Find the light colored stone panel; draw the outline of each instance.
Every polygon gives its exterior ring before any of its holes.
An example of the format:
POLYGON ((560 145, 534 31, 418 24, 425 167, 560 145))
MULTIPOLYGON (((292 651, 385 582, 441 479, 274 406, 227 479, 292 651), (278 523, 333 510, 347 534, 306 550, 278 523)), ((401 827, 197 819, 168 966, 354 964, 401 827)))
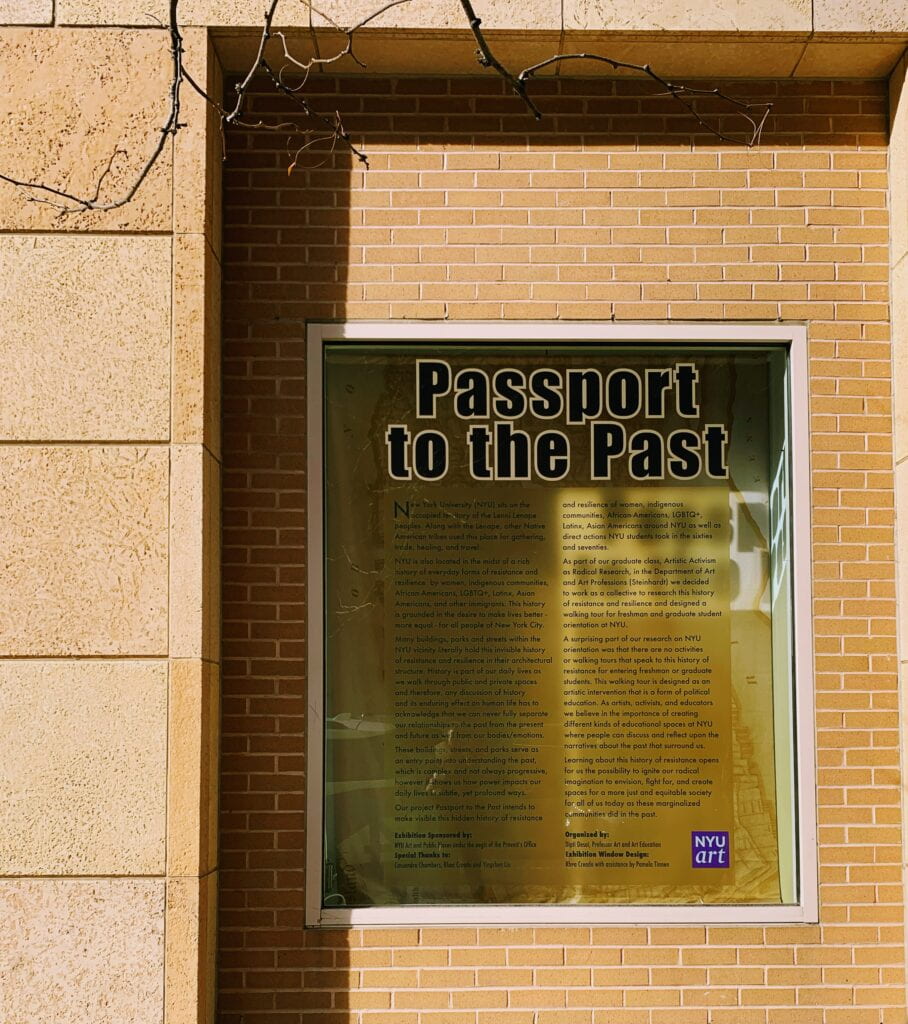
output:
MULTIPOLYGON (((476 42, 468 31, 448 36, 420 29, 409 31, 391 29, 380 32, 364 32, 357 36, 356 53, 368 74, 408 74, 412 73, 449 74, 495 74, 483 70, 476 60, 476 42)), ((503 61, 526 66, 557 52, 559 36, 557 32, 536 33, 522 32, 496 37, 496 52, 503 61)), ((248 68, 255 57, 257 41, 248 34, 227 29, 213 40, 219 57, 224 68, 248 68)), ((313 53, 311 35, 307 30, 289 27, 285 33, 289 51, 300 60, 308 59, 313 53)), ((338 73, 349 74, 363 71, 349 56, 332 65, 338 73)), ((320 36, 320 49, 323 55, 337 50, 331 50, 331 39, 337 40, 336 34, 324 39, 320 36)), ((271 55, 282 54, 280 41, 269 44, 278 48, 271 55)))
POLYGON ((53 0, 1 0, 0 5, 0 25, 50 25, 53 20, 53 0))
POLYGON ((0 335, 0 438, 16 440, 166 440, 169 432, 170 239, 162 236, 128 236, 50 235, 32 236, 0 235, 0 304, 4 311, 4 325, 0 335))
MULTIPOLYGON (((479 0, 473 4, 484 28, 520 30, 531 29, 558 31, 561 26, 561 0, 526 0, 522 4, 509 0, 479 0)), ((459 0, 414 0, 386 11, 369 23, 369 28, 470 29, 459 0)), ((277 14, 275 26, 339 26, 345 29, 360 22, 382 8, 385 0, 328 0, 312 4, 319 11, 310 13, 309 5, 304 2, 282 6, 277 14)), ((214 0, 183 0, 180 6, 182 22, 187 25, 261 26, 264 6, 254 0, 229 0, 221 4, 214 0)))
POLYGON ((165 993, 164 1024, 209 1024, 214 1019, 215 999, 215 959, 217 903, 217 875, 213 872, 203 878, 172 878, 167 881, 166 914, 165 993))
MULTIPOLYGON (((739 78, 743 68, 753 69, 754 76, 760 78, 788 77, 803 52, 803 42, 796 40, 767 40, 762 38, 719 42, 706 39, 639 38, 634 40, 618 39, 602 34, 585 33, 576 37, 568 34, 563 45, 566 50, 592 52, 639 65, 649 64, 662 76, 684 81, 703 76, 739 78)), ((570 73, 615 76, 606 64, 576 63, 570 73)), ((631 77, 640 77, 638 72, 624 72, 631 77)), ((739 91, 731 87, 733 95, 739 91)))
POLYGON ((0 832, 0 875, 161 874, 164 868, 167 690, 166 662, 32 661, 0 660, 0 804, 4 826, 0 832))
POLYGON ((908 6, 898 0, 814 0, 814 31, 819 32, 908 32, 908 6))
POLYGON ((207 662, 174 659, 170 667, 168 791, 167 860, 167 876, 200 876, 216 867, 217 835, 217 781, 219 710, 219 676, 217 667, 207 662))
POLYGON ((212 587, 212 577, 217 578, 213 562, 217 552, 217 536, 212 536, 217 520, 213 519, 211 506, 219 497, 212 483, 217 478, 217 465, 211 455, 200 445, 173 445, 171 449, 172 477, 170 542, 171 546, 170 597, 170 654, 176 658, 202 659, 212 655, 211 638, 217 611, 216 595, 212 587))
MULTIPOLYGON (((684 81, 699 77, 741 78, 743 67, 753 78, 802 77, 885 77, 902 54, 905 43, 873 39, 826 42, 813 40, 805 47, 806 33, 790 33, 774 38, 755 33, 735 39, 728 35, 710 39, 705 33, 692 37, 665 33, 607 34, 602 32, 570 30, 562 40, 557 33, 543 31, 502 33, 492 36, 495 53, 508 67, 521 69, 560 52, 592 52, 636 64, 650 64, 659 74, 684 81)), ((495 74, 480 68, 475 57, 475 43, 468 33, 444 35, 417 28, 405 35, 399 28, 358 36, 356 52, 370 74, 495 74)), ((248 67, 255 55, 255 38, 227 29, 214 40, 224 67, 248 67)), ((290 28, 286 34, 292 54, 301 57, 311 55, 311 40, 303 30, 290 28)), ((568 66, 571 74, 615 76, 615 72, 603 63, 579 62, 568 66)), ((361 71, 348 57, 336 66, 346 74, 361 71)))
POLYGON ((148 2, 129 0, 122 2, 115 0, 56 0, 58 24, 65 26, 89 25, 98 26, 144 26, 166 24, 169 16, 169 6, 166 0, 152 0, 148 2))
POLYGON ((150 449, 127 445, 100 447, 0 446, 0 549, 3 553, 4 593, 0 608, 0 656, 155 655, 167 654, 167 535, 168 451, 163 447, 150 449))
MULTIPOLYGON (((897 462, 908 458, 908 361, 908 255, 893 268, 891 286, 891 303, 894 385, 895 404, 894 408, 895 448, 897 462)), ((902 549, 904 571, 901 576, 908 580, 908 531, 904 534, 906 546, 902 549)), ((908 525, 908 499, 905 505, 901 506, 902 523, 908 525)), ((903 613, 908 609, 908 602, 903 602, 901 606, 903 613)), ((903 633, 904 638, 908 641, 908 633, 903 633)))
MULTIPOLYGON (((472 6, 481 20, 482 28, 488 30, 561 30, 561 0, 524 0, 520 4, 510 0, 479 0, 472 6)), ((469 29, 469 24, 459 0, 419 0, 392 8, 367 23, 371 28, 396 28, 469 29)), ((329 5, 315 4, 319 12, 313 16, 313 23, 318 27, 326 26, 346 28, 359 24, 385 5, 374 0, 335 0, 329 5)))
POLYGON ((904 50, 904 44, 880 41, 865 43, 856 41, 842 42, 827 42, 812 40, 807 46, 793 75, 798 78, 838 77, 849 78, 879 78, 887 76, 904 50))
MULTIPOLYGON (((181 118, 187 125, 176 137, 174 143, 174 232, 204 233, 219 259, 221 240, 221 187, 223 162, 223 142, 219 117, 215 109, 190 88, 182 95, 181 118)), ((209 32, 206 28, 188 27, 183 32, 184 63, 194 80, 204 85, 210 96, 221 96, 223 92, 223 72, 209 32)))
MULTIPOLYGON (((743 68, 753 69, 755 78, 787 77, 792 74, 804 52, 804 41, 790 36, 777 41, 761 37, 716 41, 702 37, 692 40, 659 36, 630 38, 591 32, 570 32, 562 41, 557 33, 537 32, 500 33, 495 39, 495 53, 508 67, 521 69, 562 51, 593 52, 638 65, 650 63, 661 75, 684 80, 700 77, 740 77, 743 68)), ((468 34, 446 37, 417 30, 408 35, 392 29, 385 33, 362 34, 355 49, 370 74, 476 74, 494 77, 494 72, 482 69, 476 61, 474 40, 468 34)), ((225 67, 242 67, 255 58, 251 37, 227 32, 215 39, 218 52, 225 67)), ((608 65, 591 62, 574 63, 571 74, 616 76, 608 65)), ((293 53, 305 56, 311 49, 306 33, 293 29, 286 34, 293 53)), ((355 72, 357 68, 348 58, 339 70, 355 72)))
MULTIPOLYGON (((0 98, 0 123, 16 126, 5 134, 0 170, 5 174, 25 181, 35 181, 91 198, 100 183, 99 199, 108 202, 122 197, 153 150, 168 111, 171 70, 168 35, 165 31, 47 30, 25 28, 5 30, 0 38, 0 65, 4 70, 4 86, 0 98), (65 88, 48 87, 65 81, 65 88)), ((161 158, 132 201, 113 213, 79 213, 60 218, 59 211, 39 202, 28 202, 28 191, 0 182, 0 221, 6 230, 169 230, 171 222, 171 146, 168 140, 161 158)))
MULTIPOLYGON (((812 77, 877 78, 886 76, 902 52, 903 44, 877 41, 866 43, 856 41, 832 43, 811 41, 807 45, 793 33, 773 39, 759 34, 738 39, 697 37, 638 36, 632 39, 593 33, 567 32, 560 49, 576 52, 593 52, 638 65, 649 64, 662 76, 683 81, 704 77, 741 78, 743 68, 755 79, 787 77, 812 77)), ((579 62, 568 66, 570 74, 615 76, 615 72, 603 63, 579 62)), ((520 46, 506 37, 501 44, 502 56, 507 56, 510 65, 526 66, 525 54, 520 46)), ((546 56, 559 51, 559 45, 549 43, 546 56)))
POLYGON ((203 483, 205 498, 206 531, 204 541, 206 600, 203 646, 204 655, 210 662, 220 662, 221 658, 221 466, 215 459, 206 459, 203 483))
POLYGON ((163 1006, 165 886, 163 880, 142 879, 90 880, 25 879, 0 881, 0 980, 0 1020, 9 1024, 160 1024, 163 1006))
POLYGON ((173 306, 174 340, 172 441, 181 444, 194 443, 205 444, 216 456, 220 450, 220 268, 213 251, 204 236, 197 234, 183 234, 174 237, 173 306))
POLYGON ((748 0, 642 0, 632 4, 619 0, 565 0, 564 9, 566 30, 625 31, 682 31, 699 32, 712 31, 755 32, 809 32, 811 28, 811 0, 762 0, 758 4, 748 0))
POLYGON ((908 78, 905 73, 908 68, 908 58, 902 58, 889 82, 891 128, 889 154, 890 208, 890 242, 893 265, 908 255, 908 78))

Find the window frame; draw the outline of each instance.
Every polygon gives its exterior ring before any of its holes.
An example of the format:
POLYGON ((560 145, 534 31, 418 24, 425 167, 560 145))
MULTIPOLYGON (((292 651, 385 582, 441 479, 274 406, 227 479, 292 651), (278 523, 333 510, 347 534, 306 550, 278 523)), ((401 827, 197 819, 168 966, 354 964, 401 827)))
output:
POLYGON ((307 324, 307 684, 305 905, 307 927, 499 925, 708 924, 747 924, 816 923, 818 919, 814 665, 812 618, 810 449, 808 412, 809 380, 806 327, 802 324, 718 323, 641 323, 477 321, 473 322, 410 321, 318 321, 307 324), (518 344, 547 341, 568 343, 677 344, 777 345, 786 347, 790 433, 792 654, 794 715, 792 725, 796 815, 798 902, 790 905, 514 904, 455 904, 346 908, 322 908, 324 803, 324 451, 323 354, 326 343, 407 341, 518 344))

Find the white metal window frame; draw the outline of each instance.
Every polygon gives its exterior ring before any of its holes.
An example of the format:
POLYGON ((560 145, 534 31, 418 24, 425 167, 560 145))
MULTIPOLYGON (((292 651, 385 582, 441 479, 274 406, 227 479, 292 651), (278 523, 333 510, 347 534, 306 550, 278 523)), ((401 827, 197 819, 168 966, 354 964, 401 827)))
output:
POLYGON ((793 324, 703 323, 629 323, 518 321, 347 321, 307 324, 308 584, 307 605, 308 692, 306 798, 306 926, 318 927, 491 925, 746 924, 817 923, 818 917, 815 732, 810 528, 811 514, 809 421, 808 416, 809 381, 806 326, 793 324), (552 343, 673 344, 779 345, 788 348, 788 398, 790 410, 790 451, 794 702, 794 768, 799 902, 787 905, 684 905, 613 904, 579 905, 450 904, 352 908, 323 908, 322 903, 324 804, 324 519, 323 349, 326 343, 356 343, 375 342, 552 343))

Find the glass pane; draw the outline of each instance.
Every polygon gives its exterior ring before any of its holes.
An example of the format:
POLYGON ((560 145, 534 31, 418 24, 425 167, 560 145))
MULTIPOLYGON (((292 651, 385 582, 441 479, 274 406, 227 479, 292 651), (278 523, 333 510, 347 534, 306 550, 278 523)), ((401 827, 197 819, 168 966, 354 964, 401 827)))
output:
POLYGON ((779 904, 796 902, 793 771, 786 367, 785 350, 750 346, 335 344, 325 348, 325 907, 420 904, 779 904))

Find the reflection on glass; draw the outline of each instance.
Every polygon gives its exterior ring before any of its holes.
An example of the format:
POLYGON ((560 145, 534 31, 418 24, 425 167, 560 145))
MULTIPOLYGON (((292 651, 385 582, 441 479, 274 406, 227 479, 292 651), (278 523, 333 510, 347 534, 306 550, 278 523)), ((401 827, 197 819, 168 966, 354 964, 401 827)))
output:
MULTIPOLYGON (((476 903, 781 904, 797 900, 795 877, 787 425, 784 350, 759 347, 547 345, 328 345, 325 355, 325 906, 476 903), (610 404, 599 409, 589 391, 576 400, 587 412, 574 424, 551 396, 569 370, 591 369, 615 385, 610 404), (478 404, 481 375, 463 376, 459 406, 456 373, 466 368, 499 382, 514 414, 502 431, 478 404), (435 479, 416 478, 418 434, 442 434, 447 462, 435 479), (417 402, 417 360, 444 361, 453 369, 450 383, 437 378, 430 408, 417 402), (549 401, 530 409, 528 381, 548 370, 549 401), (392 454, 389 426, 406 427, 406 447, 392 454), (609 444, 608 479, 591 479, 602 460, 601 444, 609 444), (628 456, 637 435, 650 449, 635 462, 628 456), (639 411, 634 411, 634 379, 644 382, 639 411)), ((432 476, 440 464, 425 442, 423 476, 432 476)))

